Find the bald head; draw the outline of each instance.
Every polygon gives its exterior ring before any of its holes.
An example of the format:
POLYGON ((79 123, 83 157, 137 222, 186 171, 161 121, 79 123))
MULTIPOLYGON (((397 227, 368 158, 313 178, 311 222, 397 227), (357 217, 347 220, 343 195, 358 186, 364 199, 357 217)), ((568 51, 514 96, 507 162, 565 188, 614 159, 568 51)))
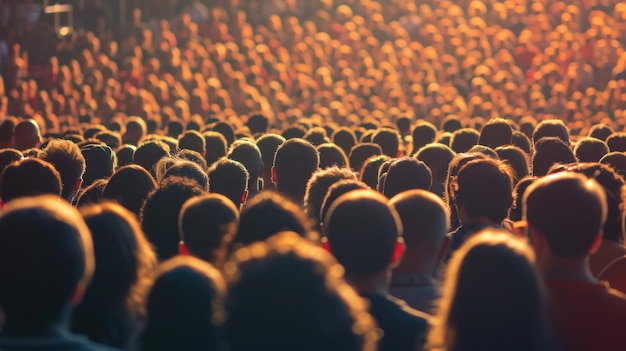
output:
POLYGON ((40 130, 38 125, 36 121, 28 119, 20 122, 15 126, 14 133, 14 144, 15 148, 21 151, 24 150, 38 147, 41 141, 40 130))

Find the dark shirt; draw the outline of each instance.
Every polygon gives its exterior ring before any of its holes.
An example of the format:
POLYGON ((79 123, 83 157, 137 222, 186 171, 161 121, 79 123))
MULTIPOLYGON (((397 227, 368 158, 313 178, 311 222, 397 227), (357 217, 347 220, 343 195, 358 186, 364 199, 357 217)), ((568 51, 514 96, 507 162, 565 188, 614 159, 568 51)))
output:
POLYGON ((385 297, 377 295, 367 294, 361 294, 361 296, 369 300, 370 304, 369 312, 373 316, 382 332, 382 338, 379 343, 379 351, 413 351, 421 349, 424 343, 428 327, 428 315, 411 308, 403 301, 390 296, 385 297))
POLYGON ((20 338, 6 337, 0 334, 0 350, 5 351, 23 351, 27 350, 32 351, 113 351, 118 350, 109 347, 91 342, 86 337, 76 335, 66 331, 62 331, 51 336, 47 336, 27 338, 20 338))

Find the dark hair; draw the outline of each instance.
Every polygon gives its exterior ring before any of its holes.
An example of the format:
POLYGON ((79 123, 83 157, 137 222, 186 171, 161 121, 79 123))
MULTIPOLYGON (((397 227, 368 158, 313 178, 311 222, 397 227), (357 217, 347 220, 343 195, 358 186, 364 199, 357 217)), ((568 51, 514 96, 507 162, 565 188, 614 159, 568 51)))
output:
POLYGON ((201 195, 206 192, 193 181, 185 178, 175 177, 170 177, 159 184, 159 187, 152 191, 148 196, 141 212, 141 221, 142 227, 147 237, 155 247, 159 260, 166 260, 178 254, 179 237, 178 234, 178 215, 184 203, 192 197, 201 195))
POLYGON ((460 224, 456 207, 454 205, 453 195, 456 184, 456 178, 460 169, 466 164, 474 160, 488 158, 482 154, 476 153, 459 153, 454 157, 450 163, 445 184, 445 192, 444 201, 450 213, 451 228, 456 228, 460 224))
POLYGON ((79 207, 89 204, 98 203, 102 201, 103 197, 102 193, 108 181, 107 179, 98 179, 88 186, 82 189, 79 193, 76 200, 76 206, 79 207))
POLYGON ((499 159, 499 157, 495 150, 489 147, 482 145, 474 145, 469 151, 469 153, 479 153, 484 155, 488 157, 489 158, 495 159, 499 159))
POLYGON ((329 187, 325 197, 322 202, 320 213, 319 216, 321 222, 326 218, 328 211, 336 199, 342 195, 351 191, 356 190, 363 190, 372 189, 368 185, 360 181, 349 179, 344 179, 336 182, 329 187))
POLYGON ((205 154, 206 148, 206 143, 205 139, 202 134, 197 131, 193 130, 189 130, 180 137, 178 141, 180 150, 185 149, 195 151, 203 155, 205 154))
POLYGON ((68 203, 55 196, 40 196, 13 201, 8 204, 0 219, 0 298, 7 322, 17 331, 25 332, 29 335, 34 332, 40 332, 51 324, 59 322, 65 314, 73 295, 87 288, 94 269, 94 260, 91 240, 88 229, 78 212, 68 203))
POLYGON ((537 144, 540 139, 546 137, 555 137, 561 140, 565 145, 569 146, 570 141, 569 138, 569 131, 562 120, 554 119, 542 120, 537 126, 536 126, 532 135, 533 144, 537 144))
POLYGON ((480 133, 472 128, 461 128, 452 133, 450 143, 450 147, 455 153, 467 152, 474 146, 477 144, 480 137, 480 133))
POLYGON ((383 193, 388 199, 403 191, 413 189, 420 189, 429 190, 432 184, 432 174, 430 169, 424 162, 420 161, 413 157, 405 157, 393 161, 386 173, 386 178, 384 185, 383 193))
POLYGON ((147 309, 148 319, 142 337, 143 350, 216 350, 219 342, 219 328, 224 317, 223 303, 226 293, 225 283, 220 273, 208 263, 193 257, 185 256, 178 256, 161 264, 157 270, 155 282, 150 291, 147 301, 147 309))
POLYGON ((535 144, 534 151, 532 158, 532 171, 533 175, 538 177, 546 175, 549 169, 556 163, 567 164, 576 162, 576 159, 571 149, 557 137, 547 137, 541 139, 535 144))
POLYGON ((262 189, 258 189, 258 179, 265 166, 262 157, 261 152, 254 142, 246 140, 236 140, 231 146, 227 156, 230 159, 241 163, 246 169, 249 175, 249 180, 248 187, 253 195, 262 189))
POLYGON ((357 172, 361 170, 366 160, 373 156, 383 155, 382 148, 378 144, 370 143, 361 143, 356 145, 350 150, 349 157, 349 162, 350 166, 353 170, 357 172))
POLYGON ((101 131, 94 135, 94 139, 99 140, 104 143, 113 150, 118 149, 121 144, 121 137, 119 133, 108 131, 104 130, 106 131, 101 131))
POLYGON ((177 138, 183 133, 184 127, 182 123, 177 120, 173 120, 168 122, 167 127, 167 136, 175 138, 177 138))
POLYGON ((626 152, 626 132, 616 132, 612 134, 606 139, 606 143, 608 147, 611 152, 626 152))
POLYGON ((459 170, 453 195, 454 202, 457 208, 464 206, 469 216, 474 218, 479 217, 486 217, 494 223, 500 223, 506 218, 513 201, 512 194, 512 169, 503 162, 490 159, 484 159, 470 161, 459 170))
POLYGON ((283 137, 287 140, 293 139, 302 138, 305 136, 306 132, 305 128, 302 126, 298 125, 294 125, 284 130, 281 135, 283 137))
POLYGON ((373 189, 376 189, 378 184, 379 178, 379 171, 382 164, 392 159, 385 155, 380 155, 376 156, 373 156, 367 159, 363 165, 359 174, 359 179, 373 189))
POLYGON ((0 149, 0 175, 1 175, 4 169, 10 164, 14 162, 19 161, 23 159, 23 155, 20 151, 15 149, 8 148, 6 149, 0 149))
POLYGON ((208 189, 208 178, 207 174, 201 167, 194 163, 190 161, 185 161, 181 160, 177 161, 166 170, 161 180, 162 181, 170 177, 182 177, 187 178, 193 180, 202 188, 206 190, 208 189))
POLYGON ((52 194, 57 196, 61 196, 62 186, 60 174, 56 170, 51 164, 42 160, 32 158, 28 158, 13 163, 7 166, 1 174, 0 185, 0 197, 5 203, 20 197, 33 196, 47 194, 52 194))
POLYGON ((529 156, 532 152, 532 148, 530 139, 523 133, 519 131, 515 131, 513 132, 512 141, 512 145, 516 146, 523 150, 529 156))
POLYGON ((155 176, 155 171, 154 167, 160 159, 165 157, 169 157, 170 153, 170 147, 162 141, 155 140, 151 140, 142 143, 136 150, 133 157, 134 163, 135 163, 141 166, 154 176, 155 176))
POLYGON ((98 179, 105 179, 111 176, 117 165, 117 160, 116 155, 109 146, 99 145, 89 145, 82 148, 81 151, 85 161, 85 172, 83 176, 83 185, 84 187, 88 186, 98 179))
MULTIPOLYGON (((436 127, 432 123, 421 120, 416 126, 413 130, 412 135, 412 152, 414 153, 422 147, 435 141, 437 132, 436 127)), ((397 157, 395 155, 391 157, 397 157)))
POLYGON ((526 176, 518 181, 513 190, 514 200, 513 204, 510 210, 509 219, 513 221, 518 221, 522 220, 522 200, 525 193, 528 187, 539 178, 531 176, 526 176))
POLYGON ((151 175, 142 167, 135 165, 129 165, 118 169, 109 179, 102 193, 103 198, 115 201, 119 203, 134 214, 138 216, 149 193, 153 191, 156 186, 155 182, 151 175))
POLYGON ((318 146, 317 148, 320 158, 320 168, 322 169, 335 166, 340 167, 348 167, 348 159, 346 155, 342 149, 338 146, 332 143, 325 143, 318 146))
POLYGON ((335 183, 341 180, 356 180, 355 174, 350 170, 346 168, 332 167, 316 171, 311 177, 308 182, 304 199, 304 206, 306 213, 314 222, 314 226, 316 230, 320 229, 319 224, 321 221, 320 213, 322 203, 330 186, 335 183))
POLYGON ((235 134, 233 129, 231 125, 225 122, 217 122, 212 128, 212 130, 218 132, 223 135, 227 143, 226 144, 227 149, 234 142, 235 138, 235 134))
POLYGON ((400 148, 400 143, 401 137, 399 133, 395 130, 390 128, 381 128, 373 134, 372 142, 379 145, 381 147, 383 154, 384 154, 390 157, 398 157, 399 152, 400 148))
POLYGON ((267 116, 260 112, 256 112, 249 117, 246 123, 252 134, 262 133, 266 133, 269 125, 269 120, 267 116))
POLYGON ((116 153, 118 163, 117 164, 118 167, 121 167, 133 164, 134 155, 136 148, 135 146, 131 145, 125 145, 118 149, 116 153))
POLYGON ((16 125, 18 122, 16 118, 14 117, 7 117, 7 118, 3 120, 0 124, 0 142, 3 142, 12 143, 14 129, 16 125))
POLYGON ((342 149, 347 156, 357 141, 355 133, 350 128, 344 127, 340 127, 333 132, 331 136, 331 141, 342 149))
POLYGON ((441 129, 445 132, 447 132, 452 133, 457 130, 463 128, 461 122, 457 116, 453 115, 449 115, 444 118, 441 122, 441 129))
POLYGON ((275 134, 265 134, 256 140, 256 144, 260 151, 262 156, 263 163, 265 166, 267 172, 273 164, 274 156, 276 151, 281 144, 285 142, 285 138, 279 135, 275 134))
POLYGON ((346 276, 361 277, 368 277, 378 273, 390 267, 398 238, 402 236, 402 227, 400 218, 395 209, 387 204, 387 199, 379 193, 372 190, 354 190, 343 195, 333 202, 324 221, 325 232, 332 253, 345 268, 346 276))
POLYGON ((206 150, 205 157, 207 164, 209 167, 215 162, 226 155, 227 151, 227 147, 228 143, 226 139, 221 133, 213 131, 205 131, 203 134, 205 140, 206 146, 206 150))
POLYGON ((586 178, 584 175, 571 172, 560 172, 540 179, 533 183, 524 194, 523 203, 523 217, 527 220, 529 225, 537 229, 546 239, 552 254, 559 257, 580 258, 587 256, 594 242, 601 231, 607 217, 606 195, 603 189, 595 180, 586 178))
POLYGON ((319 154, 313 145, 306 141, 301 139, 289 139, 279 146, 276 152, 273 164, 275 169, 277 179, 276 186, 277 190, 295 201, 301 202, 304 197, 307 183, 311 176, 319 167, 319 154))
POLYGON ((351 287, 333 270, 339 267, 336 261, 319 247, 290 232, 282 232, 264 242, 256 243, 235 253, 226 273, 229 292, 226 307, 228 316, 224 328, 224 339, 232 351, 258 350, 343 351, 373 351, 376 347, 375 323, 367 312, 366 305, 351 287))
POLYGON ((310 143, 314 146, 316 147, 324 143, 326 143, 330 142, 326 134, 326 130, 324 128, 320 127, 315 127, 309 129, 302 138, 310 143))
POLYGON ((454 151, 445 145, 433 143, 425 146, 418 150, 414 155, 414 157, 423 162, 428 166, 432 173, 432 177, 434 181, 441 181, 445 180, 447 173, 449 164, 456 154, 454 151))
POLYGON ((499 147, 495 150, 501 160, 507 162, 515 172, 514 183, 519 179, 526 177, 530 174, 529 167, 529 157, 523 150, 518 147, 509 145, 510 146, 499 147))
POLYGON ((512 137, 513 131, 509 123, 505 120, 501 118, 496 118, 491 120, 482 128, 478 142, 478 144, 487 146, 493 149, 497 147, 511 144, 512 137))
POLYGON ((186 149, 182 149, 176 154, 176 158, 181 159, 179 160, 189 161, 194 163, 200 167, 203 171, 207 169, 208 165, 206 160, 203 155, 195 151, 186 149))
POLYGON ((51 140, 43 151, 39 154, 39 158, 52 164, 59 173, 62 181, 62 197, 70 202, 75 194, 76 186, 83 175, 85 171, 86 165, 85 159, 77 145, 67 140, 51 140))
POLYGON ((599 162, 601 158, 609 152, 609 149, 605 142, 596 138, 590 137, 586 137, 579 140, 576 144, 574 148, 574 153, 577 159, 581 162, 599 162))
POLYGON ((598 123, 600 124, 595 124, 590 127, 588 135, 590 137, 596 138, 602 141, 606 141, 606 140, 610 135, 614 133, 614 129, 609 126, 603 123, 598 123))
POLYGON ((82 301, 73 311, 72 330, 77 333, 84 334, 94 341, 121 349, 130 344, 144 318, 144 302, 152 281, 152 272, 156 265, 155 254, 143 233, 135 216, 119 205, 111 202, 83 207, 81 213, 91 233, 96 261, 97 265, 91 282, 82 301))
POLYGON ((242 164, 236 161, 227 159, 221 159, 215 163, 208 169, 209 185, 209 191, 212 193, 216 193, 221 194, 230 199, 237 208, 241 205, 244 193, 248 189, 249 177, 248 172, 242 164))
POLYGON ((603 157, 599 162, 603 164, 609 165, 611 167, 619 174, 623 177, 626 177, 626 154, 619 152, 610 152, 603 157))

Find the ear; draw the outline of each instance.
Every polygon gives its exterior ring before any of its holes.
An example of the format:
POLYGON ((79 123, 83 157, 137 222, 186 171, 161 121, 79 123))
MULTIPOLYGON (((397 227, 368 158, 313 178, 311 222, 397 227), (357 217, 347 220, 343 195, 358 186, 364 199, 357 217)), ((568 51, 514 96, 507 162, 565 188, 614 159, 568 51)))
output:
POLYGON ((322 236, 321 239, 321 247, 328 252, 332 254, 332 253, 328 239, 326 236, 322 236))
POLYGON ((599 248, 602 242, 603 235, 603 231, 600 231, 600 232, 595 239, 590 249, 590 254, 592 254, 596 252, 599 248))
POLYGON ((272 166, 271 171, 271 180, 273 184, 276 184, 277 182, 277 175, 275 166, 272 166))
POLYGON ((180 240, 179 243, 179 254, 184 256, 188 256, 190 255, 188 250, 183 240, 180 240))
POLYGON ((406 250, 406 246, 403 238, 402 237, 398 237, 398 238, 395 245, 391 263, 392 267, 397 267, 400 263, 403 256, 406 250))
POLYGON ((396 158, 401 158, 403 155, 402 150, 399 149, 397 152, 397 154, 396 158))
POLYGON ((439 251, 437 258, 437 265, 438 267, 440 263, 443 260, 447 253, 451 243, 451 237, 448 235, 446 235, 440 248, 439 251))
POLYGON ((246 204, 249 193, 249 192, 247 189, 243 192, 240 203, 241 205, 245 205, 246 204))

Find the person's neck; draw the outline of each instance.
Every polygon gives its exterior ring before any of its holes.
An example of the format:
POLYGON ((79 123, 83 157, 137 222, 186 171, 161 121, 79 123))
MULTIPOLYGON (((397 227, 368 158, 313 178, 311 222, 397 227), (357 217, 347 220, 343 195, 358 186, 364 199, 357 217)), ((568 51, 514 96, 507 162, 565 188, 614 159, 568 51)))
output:
POLYGON ((387 296, 388 292, 389 283, 391 274, 391 270, 389 269, 368 277, 357 277, 346 274, 347 281, 356 289, 359 294, 365 294, 381 296, 387 296))
POLYGON ((544 279, 549 280, 569 280, 589 282, 597 282, 597 279, 592 274, 589 268, 589 260, 587 255, 584 259, 574 258, 568 258, 552 257, 543 259, 538 264, 539 269, 541 272, 544 279))

